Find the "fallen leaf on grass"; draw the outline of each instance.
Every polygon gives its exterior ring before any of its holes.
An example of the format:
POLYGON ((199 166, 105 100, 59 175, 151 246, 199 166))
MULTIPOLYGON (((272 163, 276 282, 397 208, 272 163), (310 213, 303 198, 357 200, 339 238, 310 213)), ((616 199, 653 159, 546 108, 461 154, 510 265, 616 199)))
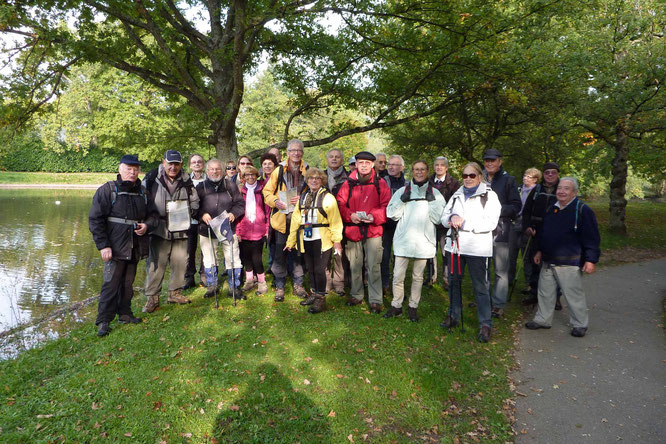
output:
POLYGON ((102 404, 98 404, 94 402, 93 401, 91 408, 93 409, 91 410, 96 410, 101 408, 102 406, 102 404))
POLYGON ((482 373, 483 376, 487 376, 491 373, 487 370, 484 370, 482 373))
POLYGON ((339 379, 343 378, 343 375, 341 374, 336 374, 336 377, 339 379))
POLYGON ((330 417, 336 417, 336 412, 332 410, 331 410, 327 416, 330 417))
POLYGON ((45 415, 40 414, 36 416, 38 417, 36 418, 50 418, 54 416, 53 414, 49 414, 45 415))
POLYGON ((304 379, 303 383, 306 385, 310 385, 311 383, 308 379, 304 379))
POLYGON ((220 401, 217 405, 217 409, 220 410, 224 407, 223 406, 224 402, 222 401, 220 401))
POLYGON ((169 320, 170 318, 168 315, 166 316, 162 319, 162 322, 165 322, 169 320))
POLYGON ((319 342, 318 339, 314 339, 313 338, 312 343, 318 343, 319 342))
POLYGON ((307 357, 303 359, 307 362, 309 362, 313 359, 311 357, 307 357))
POLYGON ((158 401, 154 403, 153 410, 159 410, 162 406, 162 402, 160 401, 158 401))
POLYGON ((181 436, 186 438, 190 438, 192 437, 192 433, 188 433, 190 432, 186 433, 181 433, 181 436))
POLYGON ((240 409, 241 408, 237 405, 232 405, 231 407, 230 405, 230 410, 233 411, 239 411, 240 409))
POLYGON ((348 440, 352 443, 354 443, 353 435, 351 434, 350 433, 347 437, 348 440))
POLYGON ((124 436, 129 437, 133 436, 132 435, 132 433, 128 432, 129 433, 125 433, 124 436))
POLYGON ((35 427, 36 430, 39 430, 41 428, 41 424, 39 423, 37 423, 35 427))

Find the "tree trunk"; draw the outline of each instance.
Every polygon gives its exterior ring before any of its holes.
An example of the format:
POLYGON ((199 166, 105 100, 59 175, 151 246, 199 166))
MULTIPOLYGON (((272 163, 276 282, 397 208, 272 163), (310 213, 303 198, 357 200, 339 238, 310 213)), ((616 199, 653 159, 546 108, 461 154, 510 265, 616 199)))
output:
POLYGON ((224 129, 229 127, 228 122, 224 122, 219 119, 212 123, 211 126, 212 134, 208 137, 208 141, 215 149, 215 157, 224 163, 230 160, 236 161, 238 158, 238 152, 237 141, 235 131, 235 125, 231 125, 231 129, 224 129))
POLYGON ((612 179, 610 185, 610 213, 609 228, 610 232, 623 235, 627 235, 627 231, 625 219, 627 200, 625 199, 628 170, 628 160, 629 144, 626 127, 624 122, 619 122, 616 127, 615 156, 612 162, 612 179))

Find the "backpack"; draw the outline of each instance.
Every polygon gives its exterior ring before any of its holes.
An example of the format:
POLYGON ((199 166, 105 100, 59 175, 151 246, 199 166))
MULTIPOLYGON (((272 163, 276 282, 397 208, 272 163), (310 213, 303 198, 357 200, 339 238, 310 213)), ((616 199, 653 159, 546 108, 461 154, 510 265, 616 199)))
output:
MULTIPOLYGON (((349 202, 352 196, 352 191, 354 186, 360 185, 358 181, 350 178, 347 179, 348 185, 348 196, 346 201, 346 205, 349 209, 349 202)), ((384 180, 383 178, 379 178, 376 172, 373 183, 376 189, 378 200, 381 196, 380 191, 380 187, 379 180, 384 180)))
MULTIPOLYGON (((319 192, 316 197, 314 206, 309 208, 317 209, 322 216, 326 219, 328 219, 327 214, 323 207, 322 203, 324 198, 327 194, 331 194, 325 187, 323 192, 319 192)), ((303 192, 300 196, 299 201, 299 207, 301 208, 301 212, 304 208, 304 203, 305 197, 307 193, 303 192)), ((325 225, 328 226, 328 224, 325 225)))
POLYGON ((142 196, 146 205, 147 205, 147 201, 146 188, 142 184, 140 187, 140 193, 134 193, 123 191, 118 192, 117 183, 114 181, 109 181, 108 184, 111 188, 111 205, 113 206, 115 203, 118 195, 142 196))
MULTIPOLYGON (((430 202, 436 200, 433 192, 433 188, 432 184, 428 181, 428 186, 426 190, 426 198, 411 198, 411 186, 412 182, 411 180, 405 185, 405 189, 403 193, 400 198, 401 201, 405 203, 412 201, 422 201, 424 200, 430 202)), ((481 202, 485 206, 485 202, 481 202)), ((486 194, 486 201, 487 199, 487 192, 486 194)))
MULTIPOLYGON (((159 167, 152 170, 146 174, 144 178, 145 184, 146 189, 151 191, 151 193, 155 194, 155 191, 153 189, 157 180, 158 170, 159 172, 159 167)), ((187 191, 188 197, 191 197, 194 185, 189 175, 188 178, 182 182, 187 191)))

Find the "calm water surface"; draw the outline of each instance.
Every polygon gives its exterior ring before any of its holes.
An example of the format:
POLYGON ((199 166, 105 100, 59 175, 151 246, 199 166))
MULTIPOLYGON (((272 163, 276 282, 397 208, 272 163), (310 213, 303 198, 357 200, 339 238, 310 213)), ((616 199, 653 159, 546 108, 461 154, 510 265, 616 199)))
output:
MULTIPOLYGON (((88 215, 94 190, 6 190, 0 189, 0 283, 0 333, 44 316, 73 302, 81 301, 98 294, 102 283, 102 261, 88 229, 88 215)), ((85 309, 41 324, 36 328, 27 330, 23 338, 9 344, 7 339, 0 338, 0 356, 7 356, 44 338, 55 337, 63 333, 72 322, 89 318, 96 309, 96 303, 85 309)), ((144 280, 145 270, 140 264, 136 281, 140 285, 144 280)))

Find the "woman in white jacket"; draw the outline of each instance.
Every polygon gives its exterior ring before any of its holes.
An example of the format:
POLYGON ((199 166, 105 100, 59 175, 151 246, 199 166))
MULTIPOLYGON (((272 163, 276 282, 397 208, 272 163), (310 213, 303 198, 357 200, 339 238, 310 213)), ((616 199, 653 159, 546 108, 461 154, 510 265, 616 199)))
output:
POLYGON ((423 161, 416 161, 412 167, 412 173, 413 179, 405 186, 396 190, 387 207, 387 217, 398 221, 393 239, 393 248, 395 259, 393 274, 393 298, 390 309, 384 314, 384 318, 390 318, 402 314, 402 306, 404 299, 404 281, 410 258, 414 259, 412 274, 412 280, 408 311, 408 316, 411 322, 419 322, 417 310, 421 294, 423 279, 423 273, 427 260, 434 257, 436 253, 436 226, 439 222, 445 205, 444 197, 440 193, 428 180, 428 164, 423 161))
POLYGON ((449 253, 449 312, 447 318, 440 326, 451 329, 459 324, 462 314, 462 299, 461 286, 465 264, 469 269, 477 305, 477 312, 480 326, 479 341, 488 342, 491 332, 491 303, 488 276, 489 259, 493 254, 493 231, 497 226, 501 210, 501 205, 495 192, 482 179, 482 168, 476 162, 466 164, 462 175, 463 185, 452 197, 447 204, 442 216, 442 223, 448 230, 445 250, 449 253))

